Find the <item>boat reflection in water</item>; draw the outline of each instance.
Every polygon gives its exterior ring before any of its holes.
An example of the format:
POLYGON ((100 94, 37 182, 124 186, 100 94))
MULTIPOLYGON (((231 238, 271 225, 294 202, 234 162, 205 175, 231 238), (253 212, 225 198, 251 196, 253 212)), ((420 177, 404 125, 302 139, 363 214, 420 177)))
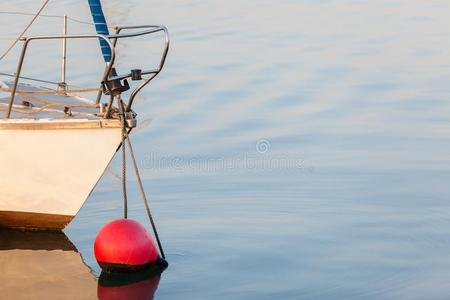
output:
POLYGON ((130 274, 114 275, 101 274, 98 284, 96 278, 89 267, 84 263, 80 254, 64 233, 60 232, 30 232, 0 228, 0 294, 2 299, 98 299, 152 299, 158 285, 161 273, 165 267, 160 267, 142 272, 130 274))
POLYGON ((0 229, 0 295, 5 299, 96 299, 96 279, 89 267, 85 265, 80 254, 63 232, 30 232, 8 229, 0 229))

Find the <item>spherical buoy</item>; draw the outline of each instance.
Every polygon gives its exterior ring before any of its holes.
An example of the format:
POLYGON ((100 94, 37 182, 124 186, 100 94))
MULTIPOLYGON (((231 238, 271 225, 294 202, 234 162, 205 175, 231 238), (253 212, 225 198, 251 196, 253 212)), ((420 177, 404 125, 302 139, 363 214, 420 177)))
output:
POLYGON ((151 236, 145 228, 139 223, 133 220, 127 219, 119 219, 110 222, 103 226, 97 235, 94 244, 94 252, 96 259, 103 271, 107 272, 122 271, 136 271, 144 269, 154 264, 158 261, 158 252, 151 236))

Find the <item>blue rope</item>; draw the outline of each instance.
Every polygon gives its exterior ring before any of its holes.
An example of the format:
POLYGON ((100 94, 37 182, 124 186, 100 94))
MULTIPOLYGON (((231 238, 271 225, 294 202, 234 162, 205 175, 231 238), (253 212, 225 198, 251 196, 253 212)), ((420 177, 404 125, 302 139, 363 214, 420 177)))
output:
MULTIPOLYGON (((91 12, 97 33, 108 36, 109 32, 106 20, 104 16, 100 0, 88 0, 91 12)), ((108 44, 105 40, 99 39, 101 49, 105 63, 111 61, 111 50, 108 44)))

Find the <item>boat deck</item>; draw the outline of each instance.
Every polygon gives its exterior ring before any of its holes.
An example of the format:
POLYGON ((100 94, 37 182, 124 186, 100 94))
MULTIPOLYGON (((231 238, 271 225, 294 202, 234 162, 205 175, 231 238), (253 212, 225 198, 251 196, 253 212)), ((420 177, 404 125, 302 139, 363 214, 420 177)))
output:
MULTIPOLYGON (((97 104, 93 101, 74 94, 69 89, 68 92, 54 90, 21 83, 18 86, 12 109, 10 118, 6 118, 7 111, 10 99, 12 84, 0 81, 0 129, 4 130, 13 129, 23 129, 27 130, 36 129, 78 129, 101 128, 116 128, 121 126, 120 121, 114 113, 111 118, 105 119, 101 110, 101 105, 97 104)), ((115 106, 112 111, 116 111, 115 106)))
MULTIPOLYGON (((69 89, 68 94, 62 90, 58 91, 46 88, 33 86, 27 84, 19 83, 13 105, 10 119, 58 119, 62 118, 67 119, 101 119, 100 110, 100 106, 93 101, 87 99, 74 94, 69 89)), ((0 118, 4 118, 7 112, 11 91, 12 83, 4 83, 0 81, 0 118)))

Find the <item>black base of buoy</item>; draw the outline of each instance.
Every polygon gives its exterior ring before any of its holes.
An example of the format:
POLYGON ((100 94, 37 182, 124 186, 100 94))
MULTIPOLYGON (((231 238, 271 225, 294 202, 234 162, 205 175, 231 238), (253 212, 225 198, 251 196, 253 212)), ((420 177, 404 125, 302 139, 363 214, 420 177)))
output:
POLYGON ((164 259, 158 256, 158 259, 154 262, 149 263, 141 265, 118 264, 116 263, 107 263, 99 261, 98 262, 102 270, 102 274, 105 273, 129 273, 142 271, 155 270, 155 271, 159 270, 164 271, 168 266, 168 262, 164 259))

